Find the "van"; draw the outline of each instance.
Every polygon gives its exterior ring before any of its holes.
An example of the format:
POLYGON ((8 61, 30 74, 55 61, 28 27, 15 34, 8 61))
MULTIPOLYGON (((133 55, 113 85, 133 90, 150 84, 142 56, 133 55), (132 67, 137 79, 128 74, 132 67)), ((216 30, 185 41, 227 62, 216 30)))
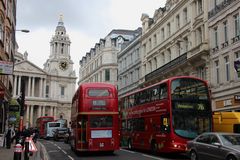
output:
POLYGON ((213 117, 213 130, 216 132, 225 132, 236 133, 240 133, 240 112, 214 112, 213 117))
POLYGON ((45 130, 44 128, 45 132, 44 137, 46 139, 53 138, 54 134, 54 132, 55 130, 63 127, 61 122, 48 122, 46 123, 45 124, 45 130))

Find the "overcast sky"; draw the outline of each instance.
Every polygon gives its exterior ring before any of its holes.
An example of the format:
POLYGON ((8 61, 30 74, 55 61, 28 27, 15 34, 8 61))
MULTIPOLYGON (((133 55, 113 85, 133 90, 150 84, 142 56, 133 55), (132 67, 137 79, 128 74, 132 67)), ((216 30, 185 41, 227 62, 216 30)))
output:
POLYGON ((65 27, 70 38, 71 42, 70 50, 71 58, 74 62, 74 69, 78 78, 79 62, 86 53, 98 43, 100 38, 104 38, 113 29, 123 29, 134 30, 141 26, 141 20, 140 20, 142 13, 146 13, 151 17, 153 17, 154 11, 160 7, 165 6, 166 0, 17 0, 17 29, 27 29, 31 31, 28 33, 16 32, 16 39, 19 46, 18 51, 22 53, 26 51, 28 52, 28 59, 36 65, 43 69, 43 65, 49 57, 50 53, 50 43, 51 37, 55 34, 55 30, 60 16, 62 13, 65 27))

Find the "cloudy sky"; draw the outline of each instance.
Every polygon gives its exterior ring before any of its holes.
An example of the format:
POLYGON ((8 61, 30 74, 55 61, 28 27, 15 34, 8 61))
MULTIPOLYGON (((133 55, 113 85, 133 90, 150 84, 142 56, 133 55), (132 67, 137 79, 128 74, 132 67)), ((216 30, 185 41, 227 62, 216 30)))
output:
POLYGON ((59 17, 62 13, 65 26, 71 41, 71 47, 70 51, 71 57, 74 62, 74 68, 78 78, 79 62, 86 53, 98 42, 100 38, 104 38, 113 29, 123 29, 134 30, 141 26, 141 20, 140 20, 142 13, 146 13, 151 17, 153 17, 154 11, 160 7, 165 6, 166 0, 17 0, 17 29, 26 29, 30 30, 30 33, 17 32, 16 37, 19 47, 18 51, 22 53, 26 51, 28 52, 28 59, 42 69, 43 65, 49 57, 50 53, 50 41, 55 32, 59 17))

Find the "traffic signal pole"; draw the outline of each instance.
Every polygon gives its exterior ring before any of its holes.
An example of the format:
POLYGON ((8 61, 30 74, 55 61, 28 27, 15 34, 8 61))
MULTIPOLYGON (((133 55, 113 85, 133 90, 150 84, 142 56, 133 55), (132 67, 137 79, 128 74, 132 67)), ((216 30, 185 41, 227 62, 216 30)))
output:
POLYGON ((21 91, 20 100, 21 100, 20 103, 20 118, 19 131, 22 132, 23 130, 23 119, 24 113, 25 99, 25 79, 26 78, 22 77, 21 82, 21 89, 20 93, 21 91))

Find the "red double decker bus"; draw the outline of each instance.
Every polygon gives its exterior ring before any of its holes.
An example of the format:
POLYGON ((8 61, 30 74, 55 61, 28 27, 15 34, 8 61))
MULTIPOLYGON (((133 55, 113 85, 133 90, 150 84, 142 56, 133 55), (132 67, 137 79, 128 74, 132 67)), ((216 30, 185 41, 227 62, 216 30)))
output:
POLYGON ((40 116, 42 117, 38 117, 36 121, 36 125, 39 131, 39 137, 42 138, 44 137, 45 131, 45 125, 47 122, 51 122, 54 121, 54 117, 52 116, 40 116))
POLYGON ((170 152, 186 152, 186 142, 194 138, 201 133, 207 131, 212 131, 212 115, 211 104, 207 82, 194 77, 184 76, 180 76, 178 77, 173 77, 162 81, 153 85, 128 94, 120 99, 121 117, 122 121, 121 130, 121 145, 130 148, 150 150, 154 153, 161 152, 169 153, 170 152))
POLYGON ((79 86, 72 100, 71 130, 72 129, 70 140, 71 149, 75 151, 104 151, 113 152, 119 148, 119 125, 118 98, 117 91, 114 85, 109 84, 105 83, 86 83, 79 86))

